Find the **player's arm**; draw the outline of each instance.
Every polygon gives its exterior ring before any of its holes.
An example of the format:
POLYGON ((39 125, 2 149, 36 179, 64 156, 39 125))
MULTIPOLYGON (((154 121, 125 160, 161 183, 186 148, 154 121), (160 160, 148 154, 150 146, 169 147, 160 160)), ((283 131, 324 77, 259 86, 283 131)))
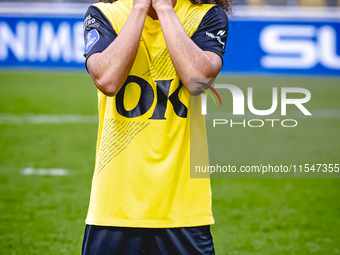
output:
MULTIPOLYGON (((228 24, 227 18, 225 12, 218 6, 219 10, 225 16, 221 18, 211 17, 205 22, 210 24, 210 31, 205 30, 204 28, 195 35, 197 39, 198 43, 196 44, 193 39, 189 37, 186 33, 173 9, 171 0, 152 0, 152 5, 156 12, 159 19, 170 56, 179 77, 190 93, 194 94, 197 91, 190 87, 190 78, 216 78, 222 67, 222 58, 226 41, 226 36, 228 24), (218 42, 216 38, 212 38, 205 34, 208 32, 212 32, 218 27, 222 27, 225 34, 224 41, 218 42), (216 27, 213 23, 215 18, 220 25, 216 27), (213 44, 213 46, 209 46, 209 44, 213 44), (204 45, 208 45, 206 49, 204 45)), ((219 30, 214 34, 215 36, 219 30)))
POLYGON ((121 31, 108 46, 107 48, 100 53, 93 53, 87 58, 86 65, 87 69, 91 76, 95 84, 100 91, 109 96, 114 96, 119 90, 124 83, 134 62, 138 49, 145 19, 151 4, 151 0, 135 0, 133 8, 130 15, 121 31))

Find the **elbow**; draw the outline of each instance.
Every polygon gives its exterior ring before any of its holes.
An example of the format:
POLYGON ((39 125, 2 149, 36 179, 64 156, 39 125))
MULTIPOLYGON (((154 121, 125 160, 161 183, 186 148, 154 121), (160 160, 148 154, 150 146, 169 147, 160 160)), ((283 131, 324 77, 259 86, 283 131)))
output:
POLYGON ((206 85, 205 84, 211 85, 216 77, 216 74, 207 72, 203 73, 204 72, 200 73, 195 76, 194 77, 200 77, 198 78, 194 78, 192 77, 194 76, 189 77, 189 76, 183 79, 182 82, 187 89, 190 95, 193 96, 197 96, 203 93, 205 91, 201 89, 208 89, 206 85))
POLYGON ((203 93, 205 91, 201 89, 203 88, 206 89, 206 87, 198 81, 202 79, 201 78, 197 79, 194 79, 187 81, 182 82, 186 88, 190 95, 191 96, 197 96, 203 93))
POLYGON ((109 78, 111 79, 101 76, 103 77, 99 77, 93 76, 93 80, 96 86, 101 92, 107 96, 111 97, 116 95, 118 92, 119 88, 118 84, 114 83, 115 79, 109 78))
POLYGON ((101 53, 95 53, 89 57, 86 63, 87 67, 88 70, 94 83, 98 89, 100 91, 107 96, 111 97, 116 95, 118 91, 119 86, 118 88, 116 81, 119 80, 115 78, 113 74, 109 72, 99 64, 97 64, 97 60, 100 54, 101 53))

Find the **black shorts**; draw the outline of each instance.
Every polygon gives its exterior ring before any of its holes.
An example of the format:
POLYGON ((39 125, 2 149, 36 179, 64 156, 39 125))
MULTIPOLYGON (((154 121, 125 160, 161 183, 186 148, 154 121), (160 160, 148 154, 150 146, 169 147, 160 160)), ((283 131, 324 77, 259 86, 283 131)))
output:
POLYGON ((161 255, 215 255, 213 240, 210 231, 210 226, 189 227, 171 228, 140 228, 118 227, 113 227, 86 225, 82 248, 82 255, 136 255, 140 254, 161 255))

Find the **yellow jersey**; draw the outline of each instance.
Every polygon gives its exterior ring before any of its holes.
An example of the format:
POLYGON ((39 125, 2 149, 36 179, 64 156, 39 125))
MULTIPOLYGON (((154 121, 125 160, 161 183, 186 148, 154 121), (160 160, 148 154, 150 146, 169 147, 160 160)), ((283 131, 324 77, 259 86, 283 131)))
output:
MULTIPOLYGON (((210 178, 190 178, 190 139, 195 139, 190 132, 190 114, 200 114, 200 107, 190 109, 188 92, 180 80, 170 59, 159 21, 147 16, 145 22, 136 58, 125 83, 115 96, 109 97, 98 91, 99 128, 97 141, 95 170, 92 183, 90 202, 86 223, 92 225, 157 228, 182 227, 214 224, 211 207, 212 200, 211 195, 210 178)), ((120 0, 110 4, 98 3, 89 8, 96 9, 97 15, 89 12, 85 15, 84 27, 85 32, 85 56, 101 50, 95 50, 101 38, 118 36, 132 9, 133 0, 120 0), (99 29, 105 22, 110 24, 111 35, 106 35, 99 29)), ((192 37, 205 15, 214 5, 208 4, 194 5, 188 0, 178 0, 174 9, 187 34, 192 37)), ((208 154, 206 140, 203 145, 201 158, 208 166, 208 154)), ((203 133, 205 133, 204 117, 198 125, 203 133)))

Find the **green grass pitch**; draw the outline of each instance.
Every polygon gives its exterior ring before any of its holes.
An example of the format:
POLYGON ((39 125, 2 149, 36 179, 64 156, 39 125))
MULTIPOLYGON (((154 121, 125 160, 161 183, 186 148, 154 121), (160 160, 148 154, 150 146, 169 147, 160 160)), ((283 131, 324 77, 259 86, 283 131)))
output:
MULTIPOLYGON (((36 124, 21 122, 20 118, 29 114, 62 115, 68 114, 94 116, 97 112, 96 90, 88 74, 79 73, 39 73, 7 72, 1 71, 0 76, 0 153, 0 254, 20 255, 31 254, 80 254, 81 244, 89 198, 91 180, 93 171, 97 126, 95 122, 82 123, 36 124), (68 176, 60 176, 21 175, 21 170, 28 167, 39 169, 61 168, 70 170, 68 176)), ((213 199, 213 210, 216 223, 211 227, 217 255, 234 254, 340 254, 340 183, 339 179, 212 179, 213 199)), ((299 131, 297 140, 306 141, 315 134, 320 134, 317 139, 307 142, 305 147, 297 146, 288 148, 296 155, 286 162, 300 163, 299 157, 315 162, 340 163, 339 118, 325 119, 327 126, 311 120, 301 120, 301 127, 309 127, 299 131)), ((304 87, 311 86, 313 96, 318 95, 308 106, 313 109, 339 109, 340 79, 252 77, 233 77, 221 76, 217 82, 262 89, 267 92, 266 87, 275 84, 279 86, 304 87)), ((241 129, 230 130, 230 143, 237 144, 234 136, 242 136, 241 129)), ((230 151, 229 157, 237 159, 239 151, 247 151, 245 147, 240 146, 230 151)), ((214 151, 213 141, 209 146, 211 155, 219 156, 220 150, 214 151)), ((280 138, 294 139, 294 135, 286 131, 280 138)), ((262 158, 260 154, 253 154, 254 159, 262 158)), ((262 150, 263 154, 272 151, 267 148, 262 150)), ((270 129, 264 128, 260 132, 271 132, 270 129)), ((261 108, 261 99, 256 104, 261 108)))

